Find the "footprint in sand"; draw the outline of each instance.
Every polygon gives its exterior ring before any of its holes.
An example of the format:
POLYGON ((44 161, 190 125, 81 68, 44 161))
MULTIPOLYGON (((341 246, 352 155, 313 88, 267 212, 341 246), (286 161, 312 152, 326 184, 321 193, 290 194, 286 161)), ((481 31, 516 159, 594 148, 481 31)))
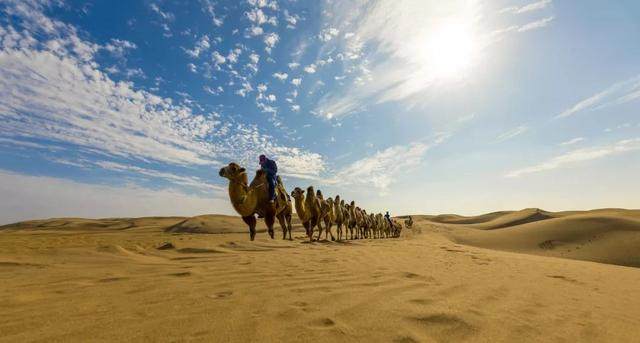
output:
POLYGON ((207 297, 214 299, 224 299, 230 297, 232 294, 233 296, 233 291, 223 291, 212 295, 210 295, 207 297))
POLYGON ((418 343, 419 341, 409 336, 402 336, 400 337, 394 338, 393 342, 396 343, 418 343))
POLYGON ((295 307, 303 308, 309 305, 308 304, 308 303, 302 301, 298 301, 291 304, 295 307))
POLYGON ((580 283, 578 280, 568 277, 561 275, 547 275, 547 277, 551 278, 558 279, 572 283, 580 283))
POLYGON ((109 277, 111 278, 107 278, 99 279, 98 282, 104 283, 120 281, 129 279, 126 277, 109 277))
POLYGON ((331 328, 335 326, 336 325, 335 321, 330 318, 322 318, 313 321, 309 324, 313 327, 320 328, 331 328))
POLYGON ((466 321, 458 316, 447 314, 434 314, 430 315, 415 317, 406 317, 420 327, 429 335, 435 338, 442 338, 446 337, 446 341, 454 341, 465 338, 474 333, 477 329, 466 321))
POLYGON ((178 273, 174 273, 166 274, 170 276, 181 277, 185 277, 190 276, 193 274, 190 272, 176 272, 178 273))
POLYGON ((408 301, 415 304, 423 305, 427 305, 431 304, 435 302, 433 299, 412 299, 408 301))

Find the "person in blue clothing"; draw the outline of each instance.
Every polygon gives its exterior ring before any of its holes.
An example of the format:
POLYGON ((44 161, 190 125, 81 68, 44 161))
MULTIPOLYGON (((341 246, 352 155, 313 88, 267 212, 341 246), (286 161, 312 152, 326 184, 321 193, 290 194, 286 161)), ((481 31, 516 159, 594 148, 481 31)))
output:
POLYGON ((384 217, 388 222, 391 226, 392 225, 391 218, 389 212, 387 211, 385 215, 384 216, 384 217))
POLYGON ((259 155, 259 163, 261 166, 261 170, 265 171, 268 186, 269 198, 271 202, 275 202, 275 189, 277 170, 277 166, 276 162, 268 158, 264 155, 259 155))

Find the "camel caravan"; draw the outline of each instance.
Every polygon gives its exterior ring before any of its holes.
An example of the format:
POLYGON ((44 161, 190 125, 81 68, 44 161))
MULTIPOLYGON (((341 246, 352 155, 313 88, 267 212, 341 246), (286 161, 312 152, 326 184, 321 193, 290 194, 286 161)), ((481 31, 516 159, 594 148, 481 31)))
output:
POLYGON ((320 190, 315 191, 313 186, 307 187, 306 191, 298 187, 293 190, 289 196, 279 175, 273 178, 273 194, 270 199, 269 171, 264 168, 257 171, 255 176, 249 185, 246 169, 235 163, 231 163, 219 170, 219 175, 229 180, 229 196, 233 207, 249 227, 251 241, 255 239, 257 221, 255 214, 260 218, 264 218, 270 237, 274 238, 274 225, 276 217, 283 231, 282 238, 292 240, 292 213, 293 209, 291 197, 293 197, 296 211, 310 241, 320 240, 324 232, 324 239, 338 240, 353 239, 374 239, 399 237, 402 230, 402 224, 386 215, 370 213, 356 205, 354 201, 347 203, 338 195, 334 198, 325 198, 320 190), (332 229, 335 225, 335 236, 332 229), (317 236, 314 235, 317 226, 317 236))

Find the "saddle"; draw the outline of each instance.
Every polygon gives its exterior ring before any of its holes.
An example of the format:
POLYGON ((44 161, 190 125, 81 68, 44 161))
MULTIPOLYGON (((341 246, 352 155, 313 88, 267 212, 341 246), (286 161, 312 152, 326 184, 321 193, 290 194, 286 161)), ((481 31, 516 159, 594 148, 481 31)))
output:
MULTIPOLYGON (((287 193, 280 176, 276 177, 275 191, 275 195, 276 215, 278 215, 286 209, 291 207, 291 199, 289 194, 287 193)), ((256 180, 265 173, 261 170, 258 170, 256 174, 256 180)), ((263 218, 265 214, 259 209, 257 212, 259 218, 263 218)), ((268 192, 267 184, 264 182, 264 188, 265 192, 268 192)))

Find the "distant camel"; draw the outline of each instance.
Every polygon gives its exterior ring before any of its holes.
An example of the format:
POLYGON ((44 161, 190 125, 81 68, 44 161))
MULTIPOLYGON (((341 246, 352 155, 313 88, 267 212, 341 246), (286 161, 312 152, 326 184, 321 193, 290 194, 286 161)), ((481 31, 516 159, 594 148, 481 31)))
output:
POLYGON ((325 239, 328 239, 328 236, 330 233, 332 241, 336 239, 331 232, 333 212, 332 204, 325 200, 323 195, 321 191, 317 189, 316 194, 316 198, 320 205, 320 219, 318 223, 319 232, 317 240, 320 240, 323 229, 325 231, 325 239), (324 229, 321 225, 324 224, 324 229))
POLYGON ((411 228, 413 224, 413 220, 411 216, 409 216, 407 217, 409 218, 404 221, 405 225, 408 228, 406 229, 411 229, 411 228))
POLYGON ((255 240, 256 230, 256 221, 255 214, 263 216, 270 236, 273 240, 274 236, 273 226, 276 216, 283 230, 283 239, 285 239, 287 231, 291 240, 291 220, 292 206, 280 178, 276 190, 276 200, 275 204, 270 203, 267 187, 266 175, 263 171, 259 170, 249 186, 246 170, 235 163, 230 163, 229 165, 220 169, 219 176, 229 179, 229 197, 233 207, 243 220, 249 227, 251 240, 255 240))
POLYGON ((343 206, 342 208, 343 203, 338 194, 333 202, 333 210, 335 219, 334 219, 336 226, 336 235, 338 240, 341 240, 343 231, 342 230, 343 224, 345 220, 345 215, 343 211, 343 206))

